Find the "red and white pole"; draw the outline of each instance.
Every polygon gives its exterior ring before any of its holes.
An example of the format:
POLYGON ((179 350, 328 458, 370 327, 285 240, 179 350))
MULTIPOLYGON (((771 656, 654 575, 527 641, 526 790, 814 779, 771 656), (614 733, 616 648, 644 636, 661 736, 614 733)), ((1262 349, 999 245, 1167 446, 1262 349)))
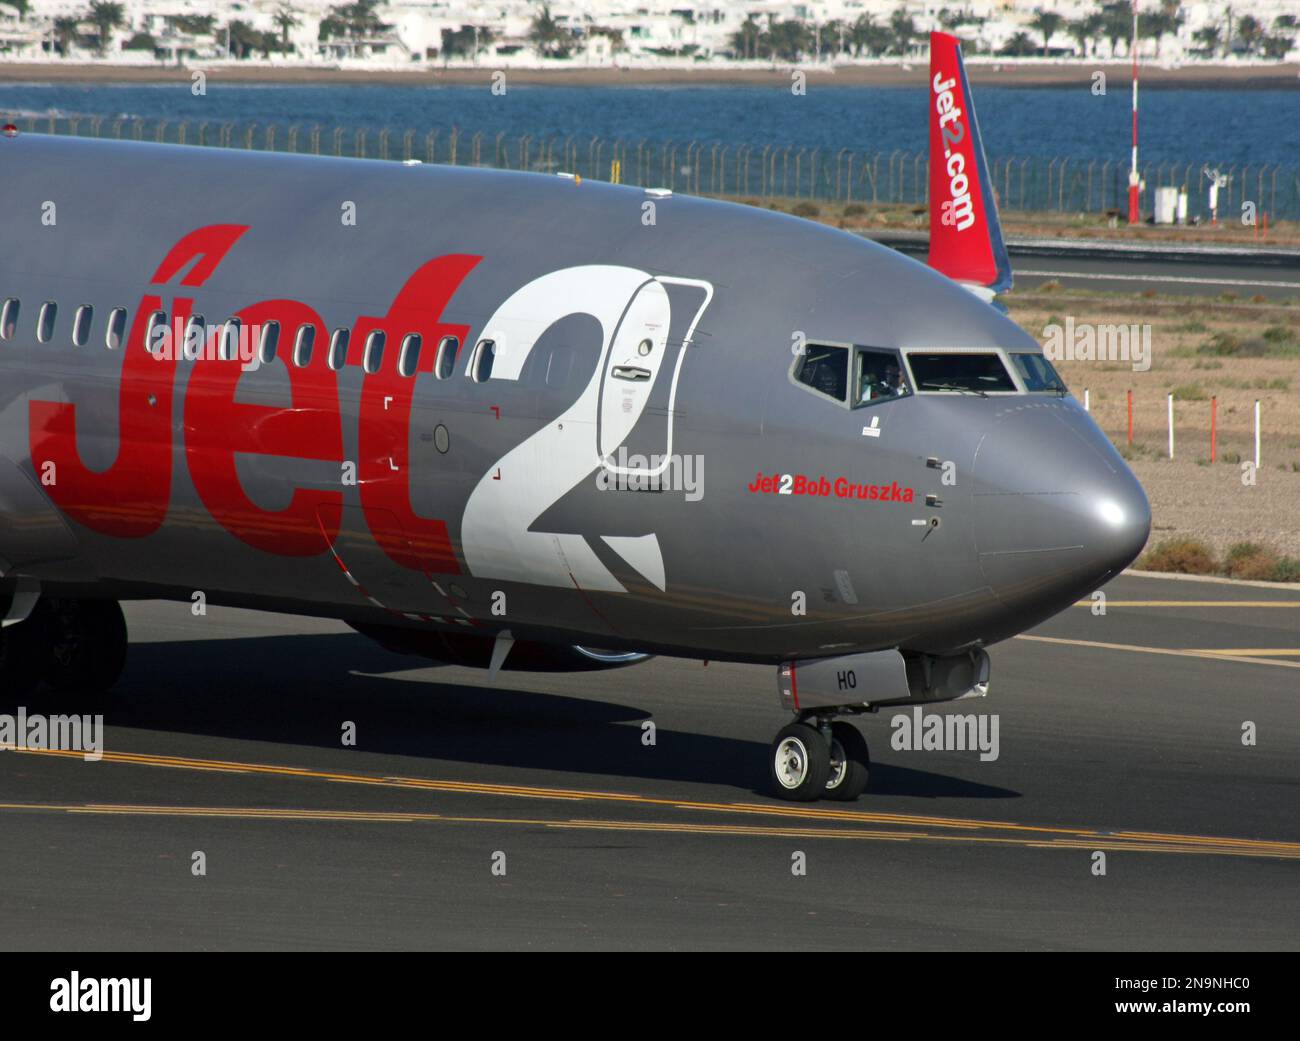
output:
POLYGON ((1138 22, 1137 0, 1132 0, 1133 26, 1131 42, 1132 72, 1132 139, 1131 168, 1129 178, 1129 203, 1128 224, 1133 225, 1140 224, 1140 180, 1138 170, 1138 22))
POLYGON ((1213 463, 1217 461, 1217 396, 1212 396, 1211 401, 1211 418, 1210 441, 1210 462, 1213 463))

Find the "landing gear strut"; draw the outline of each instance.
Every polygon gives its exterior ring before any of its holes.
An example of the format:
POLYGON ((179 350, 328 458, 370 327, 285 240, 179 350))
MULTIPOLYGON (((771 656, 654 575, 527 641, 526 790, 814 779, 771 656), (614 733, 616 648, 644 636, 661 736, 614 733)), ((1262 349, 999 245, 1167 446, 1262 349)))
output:
POLYGON ((774 791, 777 797, 792 801, 810 801, 821 798, 839 801, 853 801, 864 791, 868 783, 870 766, 867 742, 855 726, 843 721, 832 721, 831 715, 810 713, 781 730, 773 741, 769 758, 774 791))

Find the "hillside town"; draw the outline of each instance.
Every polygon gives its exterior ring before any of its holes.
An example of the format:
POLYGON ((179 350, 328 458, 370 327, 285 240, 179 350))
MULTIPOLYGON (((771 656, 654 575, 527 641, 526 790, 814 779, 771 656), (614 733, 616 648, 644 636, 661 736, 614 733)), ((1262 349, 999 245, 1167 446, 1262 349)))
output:
MULTIPOLYGON (((428 66, 684 68, 903 61, 923 55, 929 30, 943 28, 963 38, 967 53, 1016 59, 1103 60, 1129 57, 1133 14, 1129 0, 745 0, 356 0, 347 4, 320 0, 0 0, 0 62, 99 62, 120 65, 238 63, 253 65, 401 68, 428 66)), ((1280 61, 1300 57, 1295 0, 1258 0, 1249 4, 1210 0, 1139 0, 1139 55, 1164 63, 1280 61)))

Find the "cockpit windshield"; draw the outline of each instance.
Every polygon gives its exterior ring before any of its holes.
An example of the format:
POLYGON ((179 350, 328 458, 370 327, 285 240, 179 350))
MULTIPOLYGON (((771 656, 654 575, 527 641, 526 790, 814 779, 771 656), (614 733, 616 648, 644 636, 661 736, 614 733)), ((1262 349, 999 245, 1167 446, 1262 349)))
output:
POLYGON ((808 344, 804 348, 802 363, 797 367, 796 380, 818 392, 842 402, 847 398, 849 349, 845 347, 808 344))
POLYGON ((908 352, 908 360, 919 392, 971 392, 975 393, 1006 392, 1013 393, 1017 390, 998 353, 960 353, 954 352, 936 353, 908 352))
POLYGON ((907 396, 912 392, 899 353, 889 349, 823 344, 806 344, 791 372, 796 382, 851 408, 870 405, 907 396))
POLYGON ((1042 355, 1034 353, 1012 353, 1010 357, 1019 373, 1026 390, 1030 392, 1055 392, 1061 394, 1067 393, 1066 385, 1047 358, 1042 355))
POLYGON ((910 390, 897 353, 893 351, 872 349, 857 350, 857 396, 854 404, 870 404, 880 401, 898 398, 909 394, 910 390))

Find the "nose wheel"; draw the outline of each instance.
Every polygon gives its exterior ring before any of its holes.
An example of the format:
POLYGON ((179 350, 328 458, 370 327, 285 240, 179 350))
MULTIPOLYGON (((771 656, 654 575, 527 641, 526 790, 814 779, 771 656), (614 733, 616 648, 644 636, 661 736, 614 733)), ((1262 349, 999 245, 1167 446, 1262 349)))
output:
POLYGON ((846 722, 823 719, 790 723, 778 733, 772 744, 769 759, 774 793, 780 798, 792 801, 811 801, 822 798, 840 801, 853 801, 864 791, 869 779, 869 759, 867 743, 857 728, 846 722))

